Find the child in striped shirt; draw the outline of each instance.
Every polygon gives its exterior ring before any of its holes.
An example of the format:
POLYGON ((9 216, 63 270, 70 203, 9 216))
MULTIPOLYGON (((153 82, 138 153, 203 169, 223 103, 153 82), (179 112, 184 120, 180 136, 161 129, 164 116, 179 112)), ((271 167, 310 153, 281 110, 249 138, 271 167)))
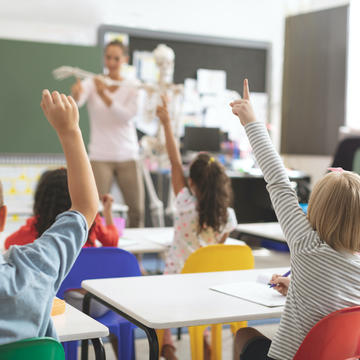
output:
POLYGON ((287 294, 287 300, 278 331, 271 341, 254 329, 249 328, 239 329, 234 344, 234 359, 266 359, 289 360, 293 358, 306 335, 317 322, 333 311, 360 304, 360 228, 360 176, 354 173, 341 170, 329 173, 315 185, 309 201, 308 214, 304 214, 299 205, 296 193, 292 188, 282 162, 271 142, 264 124, 256 121, 251 104, 247 80, 245 80, 243 98, 230 103, 233 113, 238 116, 247 133, 257 161, 263 173, 276 214, 290 249, 292 277, 287 294))

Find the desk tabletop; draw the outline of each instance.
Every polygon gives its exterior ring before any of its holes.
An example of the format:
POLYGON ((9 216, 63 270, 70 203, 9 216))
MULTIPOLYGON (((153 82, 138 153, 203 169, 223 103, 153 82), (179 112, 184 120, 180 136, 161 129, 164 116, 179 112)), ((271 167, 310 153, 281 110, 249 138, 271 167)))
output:
POLYGON ((61 342, 71 341, 76 340, 81 340, 104 337, 109 335, 109 331, 107 327, 78 310, 72 306, 66 303, 66 308, 65 313, 58 315, 52 317, 53 322, 60 341, 61 342))
MULTIPOLYGON (((260 273, 264 273, 264 270, 250 270, 208 273, 167 275, 126 278, 116 278, 110 279, 88 280, 82 282, 82 287, 105 301, 109 304, 132 317, 150 328, 160 329, 210 324, 279 317, 283 311, 283 307, 267 307, 211 290, 211 286, 228 283, 244 281, 255 281, 260 273)), ((266 273, 281 273, 288 270, 288 268, 266 269, 266 273)))
POLYGON ((119 240, 118 247, 128 251, 135 254, 144 253, 160 253, 166 251, 173 241, 173 237, 174 231, 173 227, 159 227, 155 228, 125 228, 123 235, 119 240))
MULTIPOLYGON (((118 247, 133 253, 136 254, 140 253, 153 252, 162 252, 166 251, 173 241, 174 235, 174 227, 153 227, 151 228, 125 228, 123 236, 119 240, 118 247)), ((228 238, 225 243, 229 245, 241 245, 246 244, 239 240, 228 238)))
MULTIPOLYGON (((21 215, 32 216, 33 214, 33 201, 28 201, 30 202, 10 202, 6 204, 8 209, 8 214, 9 216, 14 215, 21 215)), ((124 204, 114 203, 113 203, 112 207, 112 211, 116 213, 127 213, 128 211, 128 206, 124 204)), ((99 203, 99 212, 103 211, 103 207, 102 203, 99 203)))
POLYGON ((120 240, 123 239, 127 239, 136 241, 141 239, 142 240, 155 243, 164 246, 168 246, 172 243, 174 235, 174 227, 148 227, 146 228, 125 228, 123 236, 120 240))
POLYGON ((240 232, 240 233, 252 235, 261 237, 266 239, 273 240, 286 243, 285 237, 278 222, 268 222, 266 223, 255 223, 241 224, 237 225, 236 230, 240 232))
MULTIPOLYGON (((134 254, 155 253, 160 253, 165 252, 172 243, 174 235, 174 227, 155 227, 153 228, 126 228, 123 235, 119 240, 118 247, 134 254)), ((6 231, 0 234, 0 251, 4 252, 4 244, 6 237, 10 235, 26 222, 25 221, 18 221, 7 224, 6 231)), ((245 243, 238 240, 228 238, 224 244, 241 245, 245 243)), ((101 246, 101 242, 97 242, 97 246, 101 246)))

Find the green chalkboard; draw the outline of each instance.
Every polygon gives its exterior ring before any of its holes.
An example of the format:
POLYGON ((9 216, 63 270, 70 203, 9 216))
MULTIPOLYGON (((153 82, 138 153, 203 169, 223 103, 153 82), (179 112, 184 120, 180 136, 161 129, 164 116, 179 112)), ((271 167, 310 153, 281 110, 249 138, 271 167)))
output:
MULTIPOLYGON (((101 50, 97 47, 67 45, 7 40, 0 39, 0 153, 58 153, 62 152, 60 145, 55 133, 43 115, 40 106, 41 95, 42 89, 47 88, 70 94, 70 85, 74 82, 74 78, 59 81, 54 79, 52 75, 52 70, 63 65, 79 67, 85 70, 98 73, 101 71, 101 50)), ((83 132, 85 142, 87 145, 89 134, 89 124, 87 110, 83 107, 80 112, 80 125, 83 132)))

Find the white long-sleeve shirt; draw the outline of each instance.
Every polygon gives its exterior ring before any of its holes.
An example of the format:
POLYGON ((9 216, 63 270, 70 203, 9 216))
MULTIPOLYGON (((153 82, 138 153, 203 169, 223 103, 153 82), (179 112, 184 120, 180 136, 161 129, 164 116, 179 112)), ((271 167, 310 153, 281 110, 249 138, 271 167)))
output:
POLYGON ((82 82, 83 91, 78 101, 79 108, 86 102, 90 121, 90 142, 88 147, 89 151, 89 159, 97 161, 103 161, 120 162, 138 159, 139 149, 135 125, 132 120, 137 111, 137 98, 138 92, 134 83, 124 80, 122 85, 113 92, 106 90, 106 95, 111 98, 112 102, 110 107, 107 106, 97 93, 93 79, 87 79, 82 82))
POLYGON ((258 163, 263 173, 276 214, 290 249, 291 257, 291 280, 284 311, 281 319, 280 326, 272 342, 268 356, 275 359, 288 360, 292 359, 307 334, 316 323, 330 313, 343 308, 360 305, 360 257, 355 254, 336 251, 319 238, 318 233, 313 230, 305 215, 299 206, 296 194, 291 186, 281 159, 273 147, 264 125, 261 123, 255 122, 248 124, 245 128, 258 163))

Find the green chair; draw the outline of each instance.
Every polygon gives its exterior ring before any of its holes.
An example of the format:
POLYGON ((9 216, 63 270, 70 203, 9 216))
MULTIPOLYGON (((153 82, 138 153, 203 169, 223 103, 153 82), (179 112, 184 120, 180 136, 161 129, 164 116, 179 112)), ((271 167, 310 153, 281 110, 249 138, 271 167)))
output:
POLYGON ((0 345, 0 359, 4 360, 65 360, 65 356, 64 351, 62 346, 59 342, 52 338, 46 337, 40 338, 31 338, 22 340, 8 344, 0 345))

